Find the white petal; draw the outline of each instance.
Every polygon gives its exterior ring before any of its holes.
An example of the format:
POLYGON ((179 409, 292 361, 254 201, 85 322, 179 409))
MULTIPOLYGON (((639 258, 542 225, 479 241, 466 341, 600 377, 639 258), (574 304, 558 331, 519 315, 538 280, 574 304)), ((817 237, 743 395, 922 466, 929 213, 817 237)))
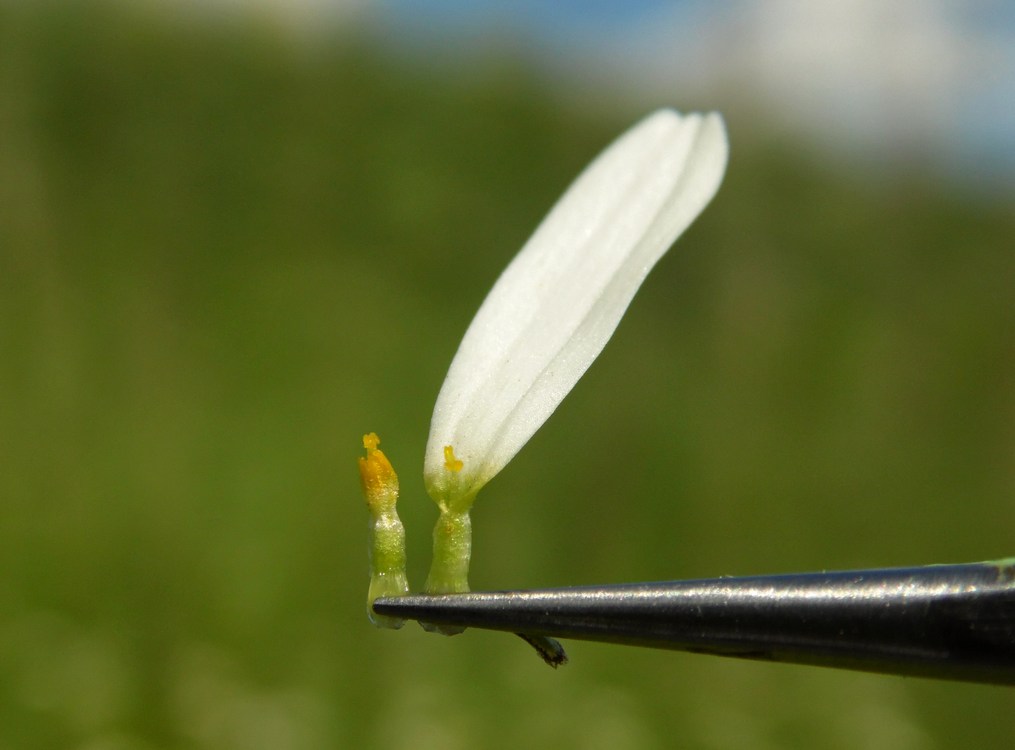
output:
POLYGON ((427 487, 440 493, 449 480, 443 448, 449 444, 464 465, 456 484, 456 496, 477 489, 501 470, 550 415, 604 347, 649 270, 712 199, 724 175, 728 150, 724 124, 718 113, 682 115, 663 109, 642 120, 605 150, 575 180, 494 285, 466 333, 445 380, 434 408, 424 470, 427 487))

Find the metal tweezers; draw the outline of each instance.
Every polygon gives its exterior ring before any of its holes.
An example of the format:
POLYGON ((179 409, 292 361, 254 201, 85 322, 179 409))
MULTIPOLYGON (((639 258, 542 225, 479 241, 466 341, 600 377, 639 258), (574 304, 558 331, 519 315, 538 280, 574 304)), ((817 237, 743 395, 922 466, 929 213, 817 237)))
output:
POLYGON ((376 613, 451 627, 470 627, 514 632, 536 645, 556 637, 874 672, 998 684, 1015 685, 1015 558, 982 563, 777 575, 439 595, 416 594, 375 600, 376 613))

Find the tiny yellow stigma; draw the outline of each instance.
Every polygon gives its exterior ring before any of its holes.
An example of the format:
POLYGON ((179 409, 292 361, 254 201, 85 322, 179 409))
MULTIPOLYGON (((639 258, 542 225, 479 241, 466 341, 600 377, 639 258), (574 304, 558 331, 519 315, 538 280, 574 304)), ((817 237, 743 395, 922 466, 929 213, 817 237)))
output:
POLYGON ((455 456, 453 448, 451 445, 444 446, 445 468, 453 473, 457 473, 461 471, 464 465, 462 461, 457 459, 455 456))
POLYGON ((364 435, 362 440, 364 448, 369 452, 376 450, 380 442, 380 440, 376 433, 372 432, 364 435))
POLYGON ((358 459, 363 492, 368 505, 372 510, 385 511, 394 508, 399 493, 398 477, 386 456, 377 447, 381 441, 375 433, 369 433, 363 436, 363 445, 367 452, 366 456, 358 459))

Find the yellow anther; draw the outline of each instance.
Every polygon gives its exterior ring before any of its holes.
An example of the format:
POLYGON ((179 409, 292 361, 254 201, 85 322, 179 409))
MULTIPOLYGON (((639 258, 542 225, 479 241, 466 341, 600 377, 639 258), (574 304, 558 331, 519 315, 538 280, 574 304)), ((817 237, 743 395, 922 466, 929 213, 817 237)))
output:
POLYGON ((367 451, 367 455, 358 459, 363 491, 368 505, 372 511, 382 512, 394 507, 397 500, 399 487, 397 475, 383 452, 376 448, 380 441, 375 432, 363 436, 363 444, 367 451))
POLYGON ((457 473, 461 471, 464 465, 462 461, 458 460, 455 456, 452 445, 444 446, 445 468, 453 473, 457 473))

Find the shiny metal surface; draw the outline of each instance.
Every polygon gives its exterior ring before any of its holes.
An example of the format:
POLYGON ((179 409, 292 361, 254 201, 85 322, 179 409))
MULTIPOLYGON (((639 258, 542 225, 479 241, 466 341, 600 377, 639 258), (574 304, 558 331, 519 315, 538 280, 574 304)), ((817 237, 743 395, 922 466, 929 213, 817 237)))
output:
POLYGON ((444 595, 414 595, 376 600, 374 608, 380 614, 438 623, 548 636, 878 672, 1015 685, 1015 558, 985 563, 780 575, 444 595))

